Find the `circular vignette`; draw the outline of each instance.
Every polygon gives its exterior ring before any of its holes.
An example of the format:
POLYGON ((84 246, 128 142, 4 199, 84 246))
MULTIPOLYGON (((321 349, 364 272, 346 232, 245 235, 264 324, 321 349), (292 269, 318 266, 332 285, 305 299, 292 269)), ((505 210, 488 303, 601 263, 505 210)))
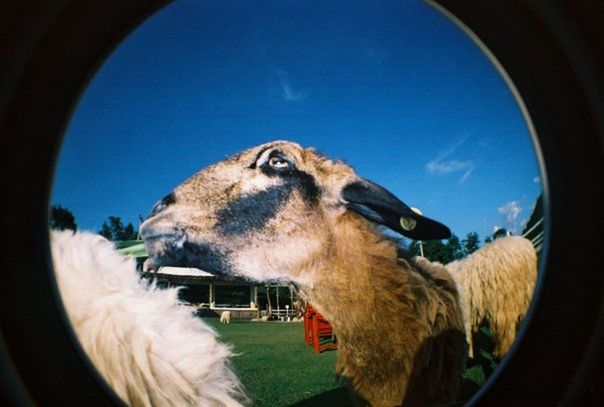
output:
MULTIPOLYGON (((542 273, 538 295, 516 348, 470 404, 496 405, 593 403, 603 391, 597 379, 603 368, 604 318, 603 277, 597 262, 602 251, 598 233, 602 228, 603 142, 602 79, 596 74, 602 70, 602 44, 595 41, 604 29, 597 21, 598 15, 586 2, 560 2, 555 6, 538 1, 532 3, 437 0, 437 4, 461 20, 497 58, 517 88, 534 125, 546 172, 547 245, 544 254, 547 272, 542 273)), ((0 52, 0 127, 6 153, 2 165, 2 264, 3 282, 0 288, 0 365, 1 395, 5 405, 33 403, 112 404, 119 402, 86 360, 64 315, 50 264, 47 219, 49 191, 58 147, 76 101, 94 72, 122 38, 167 1, 147 0, 88 2, 69 0, 61 1, 35 1, 2 5, 0 29, 4 44, 0 52)))

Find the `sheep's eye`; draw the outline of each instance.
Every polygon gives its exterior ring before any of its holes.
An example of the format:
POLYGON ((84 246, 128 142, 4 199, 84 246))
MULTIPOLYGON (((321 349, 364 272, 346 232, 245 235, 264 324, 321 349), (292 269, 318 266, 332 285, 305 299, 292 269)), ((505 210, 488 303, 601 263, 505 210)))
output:
POLYGON ((289 167, 290 165, 289 161, 281 157, 275 156, 269 159, 268 163, 270 167, 281 169, 289 167))

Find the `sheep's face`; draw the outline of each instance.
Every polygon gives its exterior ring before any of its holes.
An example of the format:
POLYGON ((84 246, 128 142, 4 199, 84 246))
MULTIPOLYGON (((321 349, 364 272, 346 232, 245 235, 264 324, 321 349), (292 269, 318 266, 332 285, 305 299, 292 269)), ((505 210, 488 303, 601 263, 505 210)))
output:
POLYGON ((202 170, 181 185, 156 205, 148 219, 143 223, 141 231, 150 254, 149 266, 174 265, 195 266, 213 273, 247 277, 259 280, 284 279, 300 279, 286 274, 312 255, 324 249, 330 219, 345 210, 339 193, 341 186, 355 178, 354 172, 346 165, 329 161, 310 150, 289 142, 274 142, 252 148, 202 170))
POLYGON ((353 170, 345 164, 329 160, 292 142, 277 141, 249 149, 200 171, 155 205, 146 221, 142 224, 141 233, 150 255, 147 266, 153 268, 165 265, 197 267, 219 275, 244 277, 256 280, 287 280, 303 284, 310 276, 298 271, 309 269, 304 265, 319 255, 328 253, 330 232, 338 217, 350 209, 372 221, 384 224, 397 223, 392 229, 412 230, 426 219, 410 211, 409 208, 382 188, 356 176, 353 170), (399 221, 402 210, 412 226, 399 221))

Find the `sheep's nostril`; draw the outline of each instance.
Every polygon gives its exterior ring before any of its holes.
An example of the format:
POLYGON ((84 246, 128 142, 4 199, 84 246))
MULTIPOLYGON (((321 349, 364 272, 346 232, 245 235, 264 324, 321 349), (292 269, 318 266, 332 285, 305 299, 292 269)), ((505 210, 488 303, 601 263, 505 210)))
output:
POLYGON ((173 192, 170 193, 164 197, 162 199, 160 202, 161 203, 166 207, 174 203, 175 203, 175 197, 173 192))
POLYGON ((147 219, 148 219, 158 214, 168 207, 169 206, 175 203, 175 198, 173 193, 170 193, 164 197, 154 205, 151 211, 147 217, 147 219))

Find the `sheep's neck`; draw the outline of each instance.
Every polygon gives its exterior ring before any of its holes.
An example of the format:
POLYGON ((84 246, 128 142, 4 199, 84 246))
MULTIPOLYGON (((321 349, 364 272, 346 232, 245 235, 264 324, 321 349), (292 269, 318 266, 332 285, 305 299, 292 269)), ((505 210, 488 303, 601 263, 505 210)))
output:
MULTIPOLYGON (((397 249, 395 243, 385 239, 366 222, 351 215, 345 215, 334 228, 332 246, 329 253, 315 270, 314 285, 303 292, 307 299, 331 324, 339 340, 340 356, 338 362, 338 372, 351 380, 357 391, 371 403, 377 405, 391 405, 400 404, 417 374, 414 370, 414 365, 422 353, 428 337, 443 332, 434 321, 444 321, 453 319, 453 324, 461 325, 461 321, 454 320, 457 311, 456 294, 443 298, 430 277, 425 277, 412 264, 397 258, 397 249)), ((463 334, 460 330, 458 342, 463 345, 463 334)))
MULTIPOLYGON (((340 358, 338 362, 338 372, 347 377, 355 377, 355 372, 346 371, 352 366, 357 370, 375 376, 391 369, 383 369, 383 361, 376 360, 377 355, 396 353, 395 359, 400 360, 406 352, 405 346, 401 347, 401 337, 400 314, 413 315, 413 298, 408 288, 410 276, 406 270, 400 268, 397 262, 396 247, 394 243, 384 238, 362 220, 346 214, 333 229, 333 243, 328 254, 315 273, 314 285, 306 293, 307 298, 324 317, 331 323, 339 340, 340 348, 340 358)), ((406 331, 413 336, 412 332, 406 331)))
POLYGON ((373 230, 364 225, 362 221, 348 217, 337 224, 333 233, 333 242, 329 251, 315 269, 313 286, 308 291, 309 298, 326 317, 335 320, 345 319, 349 320, 352 312, 354 318, 363 319, 374 319, 382 298, 381 294, 389 282, 380 277, 387 270, 388 274, 396 274, 398 279, 404 284, 408 276, 404 273, 397 273, 396 246, 391 242, 384 239, 373 230))

